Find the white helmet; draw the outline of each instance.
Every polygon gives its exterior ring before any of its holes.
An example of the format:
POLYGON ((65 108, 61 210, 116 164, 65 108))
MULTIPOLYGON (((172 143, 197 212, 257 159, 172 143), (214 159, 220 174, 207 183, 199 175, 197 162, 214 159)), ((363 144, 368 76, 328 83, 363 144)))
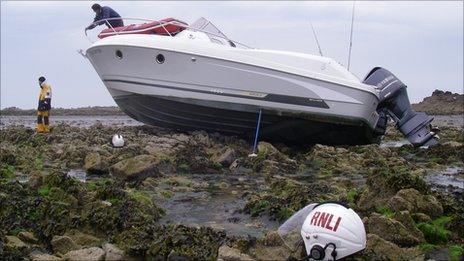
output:
POLYGON ((112 143, 113 147, 119 148, 124 146, 124 140, 122 136, 123 135, 115 134, 112 139, 112 143))
POLYGON ((327 202, 328 203, 312 204, 307 206, 295 214, 280 227, 278 231, 284 241, 291 249, 301 245, 301 239, 303 241, 307 255, 303 260, 334 260, 343 258, 362 250, 366 247, 366 234, 363 222, 359 216, 351 209, 337 203, 327 202), (295 241, 297 228, 300 228, 299 242, 295 241))

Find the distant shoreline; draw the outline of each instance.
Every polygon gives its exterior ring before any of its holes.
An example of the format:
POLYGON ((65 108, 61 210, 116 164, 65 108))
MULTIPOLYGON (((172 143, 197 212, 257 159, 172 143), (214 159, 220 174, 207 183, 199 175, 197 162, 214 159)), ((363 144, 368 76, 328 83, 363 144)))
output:
MULTIPOLYGON (((91 106, 93 107, 70 108, 52 108, 52 115, 59 116, 68 116, 72 115, 79 116, 95 116, 118 115, 125 115, 125 113, 120 110, 118 106, 91 106)), ((33 116, 37 114, 37 110, 33 109, 22 109, 14 107, 11 107, 0 110, 0 116, 33 116)))
MULTIPOLYGON (((464 115, 464 95, 462 94, 452 93, 448 91, 435 90, 431 96, 424 98, 421 102, 412 104, 413 109, 419 112, 424 112, 431 115, 464 115)), ((70 108, 52 108, 52 115, 61 116, 75 115, 76 116, 95 116, 118 115, 127 115, 121 111, 119 107, 115 106, 90 106, 92 107, 70 108)), ((38 112, 34 109, 22 109, 14 107, 11 107, 0 110, 0 116, 34 116, 38 112)))

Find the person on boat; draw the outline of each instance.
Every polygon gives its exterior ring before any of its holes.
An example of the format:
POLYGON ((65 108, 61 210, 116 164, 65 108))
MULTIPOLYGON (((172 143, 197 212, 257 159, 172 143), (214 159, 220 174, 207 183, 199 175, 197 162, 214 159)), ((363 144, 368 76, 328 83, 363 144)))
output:
POLYGON ((112 28, 124 26, 123 21, 122 19, 113 19, 116 18, 121 18, 121 16, 115 11, 111 8, 107 6, 103 6, 103 7, 98 4, 93 4, 91 8, 96 14, 95 19, 94 17, 94 22, 87 27, 86 30, 90 30, 94 28, 98 25, 107 24, 108 28, 112 28), (109 20, 103 20, 105 19, 111 19, 109 20))
POLYGON ((37 123, 37 132, 42 133, 46 133, 50 132, 49 119, 50 112, 51 108, 51 100, 52 94, 51 87, 46 81, 45 77, 41 76, 39 79, 39 85, 41 89, 39 96, 38 109, 38 111, 37 116, 38 114, 37 123))

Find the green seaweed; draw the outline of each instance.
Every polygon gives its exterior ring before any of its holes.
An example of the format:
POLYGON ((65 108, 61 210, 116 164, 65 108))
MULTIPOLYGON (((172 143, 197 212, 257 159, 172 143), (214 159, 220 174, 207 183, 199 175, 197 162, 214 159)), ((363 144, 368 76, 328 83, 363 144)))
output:
POLYGON ((388 206, 380 206, 376 208, 376 212, 377 212, 387 217, 392 218, 394 215, 393 209, 392 211, 388 206))
POLYGON ((464 255, 464 245, 453 245, 449 247, 450 256, 450 260, 455 261, 462 260, 462 258, 464 255))
POLYGON ((7 165, 2 169, 1 173, 2 178, 4 178, 8 180, 12 179, 14 177, 14 173, 16 172, 15 166, 11 165, 7 165))
POLYGON ((417 224, 417 228, 422 231, 427 242, 432 244, 436 244, 447 243, 450 239, 452 234, 451 231, 447 230, 445 227, 446 224, 451 221, 451 217, 446 216, 442 216, 442 217, 436 219, 430 222, 424 223, 424 222, 417 224))

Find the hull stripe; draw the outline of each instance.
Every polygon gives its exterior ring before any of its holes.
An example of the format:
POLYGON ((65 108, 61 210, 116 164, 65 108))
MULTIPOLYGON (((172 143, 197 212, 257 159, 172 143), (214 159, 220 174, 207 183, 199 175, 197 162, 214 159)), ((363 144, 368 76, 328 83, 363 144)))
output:
POLYGON ((280 103, 296 105, 329 109, 329 107, 323 100, 292 96, 273 94, 269 94, 264 97, 258 97, 241 95, 224 93, 219 93, 201 90, 196 90, 185 88, 159 85, 141 82, 135 81, 131 81, 115 79, 105 79, 102 81, 109 82, 115 82, 131 84, 142 85, 160 88, 179 90, 191 92, 203 93, 207 94, 225 96, 258 100, 280 103))

